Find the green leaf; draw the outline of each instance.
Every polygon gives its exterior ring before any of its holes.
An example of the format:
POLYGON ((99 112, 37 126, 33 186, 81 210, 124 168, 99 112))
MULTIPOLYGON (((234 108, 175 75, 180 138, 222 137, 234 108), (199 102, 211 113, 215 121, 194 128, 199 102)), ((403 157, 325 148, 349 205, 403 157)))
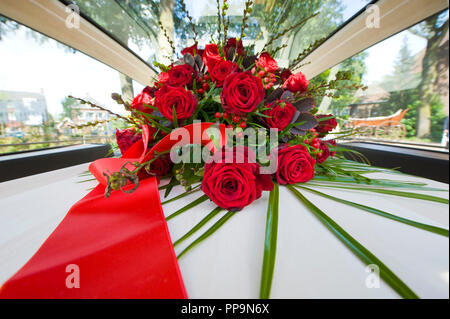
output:
POLYGON ((209 99, 209 98, 213 93, 215 89, 216 85, 216 82, 214 82, 211 87, 207 94, 205 95, 204 99, 205 101, 209 99))
POLYGON ((403 223, 417 228, 425 230, 444 236, 449 237, 449 230, 438 227, 425 224, 417 222, 404 218, 391 214, 381 210, 353 202, 338 198, 306 187, 298 185, 296 185, 297 188, 301 188, 319 195, 326 198, 348 205, 354 207, 364 210, 371 213, 403 223))
POLYGON ((419 298, 411 289, 380 260, 337 224, 321 210, 308 200, 297 190, 293 186, 287 185, 288 189, 301 201, 305 204, 305 205, 319 220, 363 262, 368 265, 374 264, 378 266, 380 270, 380 277, 396 291, 401 297, 409 299, 415 299, 419 298))
POLYGON ((146 117, 147 121, 148 121, 153 125, 151 126, 156 126, 154 127, 158 128, 166 133, 170 133, 171 131, 171 129, 162 125, 158 122, 149 117, 146 117))
POLYGON ((220 207, 217 207, 213 210, 206 216, 197 224, 190 230, 184 235, 173 243, 174 247, 185 240, 191 236, 202 227, 209 221, 224 209, 220 207))
POLYGON ((333 185, 329 185, 313 183, 309 183, 309 185, 314 186, 333 188, 353 190, 368 191, 377 193, 403 197, 412 198, 430 201, 446 204, 449 204, 449 200, 444 198, 423 194, 418 194, 416 193, 399 191, 375 188, 361 187, 353 187, 333 185))
MULTIPOLYGON (((393 180, 377 179, 359 180, 352 177, 342 176, 332 176, 334 177, 326 176, 316 176, 310 181, 319 182, 324 181, 328 182, 339 183, 351 183, 361 185, 359 184, 374 185, 385 186, 389 187, 414 188, 423 189, 421 188, 427 184, 422 183, 410 182, 399 181, 393 180)), ((433 190, 438 190, 437 188, 433 190)))
POLYGON ((202 196, 195 200, 189 204, 178 210, 170 215, 166 217, 166 221, 167 221, 177 216, 194 207, 197 206, 207 200, 209 198, 205 195, 202 195, 202 196))
POLYGON ((174 128, 178 128, 179 127, 177 118, 176 109, 177 108, 173 107, 172 116, 173 116, 173 120, 174 128))
POLYGON ((278 135, 283 136, 288 132, 290 131, 290 129, 296 126, 302 125, 306 123, 306 121, 301 121, 301 122, 289 124, 289 125, 278 135))
POLYGON ((256 115, 260 117, 267 118, 272 118, 272 117, 259 112, 253 112, 252 115, 256 115))
POLYGON ((190 191, 185 192, 177 196, 163 202, 161 202, 161 205, 163 205, 179 199, 180 199, 193 193, 200 190, 200 186, 202 185, 198 185, 195 187, 190 191))
POLYGON ((76 183, 82 183, 92 181, 98 180, 96 178, 92 178, 90 179, 79 181, 76 183))
POLYGON ((210 122, 210 119, 208 115, 204 110, 200 110, 200 114, 202 114, 206 122, 210 122))
MULTIPOLYGON (((163 120, 168 120, 165 117, 157 116, 153 114, 151 114, 138 110, 134 110, 132 111, 138 114, 142 115, 147 118, 150 118, 156 121, 163 120)), ((158 109, 152 106, 148 105, 146 105, 150 108, 154 110, 158 111, 158 109)))
POLYGON ((259 124, 252 122, 247 121, 247 124, 261 128, 265 129, 265 127, 259 124))
POLYGON ((157 189, 159 190, 163 190, 167 189, 170 185, 171 184, 168 184, 161 186, 157 189))
POLYGON ((214 233, 222 226, 233 216, 237 213, 235 212, 230 212, 232 211, 228 212, 204 233, 200 236, 181 252, 177 257, 178 259, 180 258, 190 250, 204 240, 210 236, 214 233))
POLYGON ((278 221, 279 192, 279 187, 277 183, 274 183, 274 188, 270 193, 268 205, 264 249, 264 253, 261 278, 260 293, 260 299, 269 299, 271 288, 275 263, 277 239, 278 221))
POLYGON ((176 178, 173 175, 169 183, 167 188, 166 189, 164 196, 164 198, 167 198, 173 188, 177 182, 176 178))
POLYGON ((317 120, 318 122, 327 121, 327 120, 335 118, 335 116, 327 116, 329 117, 318 118, 317 120))

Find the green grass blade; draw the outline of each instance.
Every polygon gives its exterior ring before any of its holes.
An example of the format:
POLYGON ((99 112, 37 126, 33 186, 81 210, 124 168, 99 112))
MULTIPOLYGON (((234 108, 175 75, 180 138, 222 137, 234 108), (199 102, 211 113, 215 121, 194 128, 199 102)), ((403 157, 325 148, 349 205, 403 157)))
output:
POLYGON ((415 299, 419 298, 415 293, 382 262, 374 255, 343 229, 322 211, 307 199, 297 190, 292 186, 289 185, 288 188, 325 226, 340 240, 359 258, 366 264, 369 265, 374 264, 378 266, 380 270, 380 277, 396 291, 401 297, 409 299, 415 299))
POLYGON ((209 198, 205 195, 202 195, 202 196, 195 200, 189 204, 178 210, 170 215, 166 217, 166 221, 167 221, 179 215, 196 206, 197 206, 207 200, 209 198))
POLYGON ((195 193, 195 192, 200 190, 200 185, 197 186, 192 189, 193 190, 187 191, 181 194, 163 202, 161 202, 161 205, 163 205, 174 201, 182 198, 191 194, 195 193))
POLYGON ((411 192, 407 192, 392 190, 381 189, 377 188, 359 187, 353 187, 333 185, 329 185, 313 183, 309 183, 310 186, 315 186, 333 188, 353 190, 368 191, 377 193, 403 197, 418 199, 430 201, 446 204, 449 205, 449 200, 447 199, 430 195, 413 193, 411 192))
POLYGON ((344 204, 364 210, 371 213, 403 223, 417 228, 425 230, 444 236, 449 237, 449 230, 442 228, 421 223, 397 216, 378 209, 367 206, 335 197, 318 191, 313 189, 297 185, 296 187, 312 192, 321 196, 344 204))
POLYGON ((391 187, 395 187, 416 188, 420 189, 427 185, 424 183, 392 180, 380 179, 358 180, 352 177, 340 176, 335 176, 331 177, 327 176, 316 176, 310 181, 319 182, 347 183, 361 185, 361 184, 366 185, 378 185, 391 187))
POLYGON ((77 183, 83 183, 98 180, 96 178, 92 178, 90 179, 79 181, 75 182, 77 183))
POLYGON ((178 259, 182 257, 184 255, 190 250, 204 240, 210 236, 214 233, 222 226, 233 216, 237 213, 235 212, 230 212, 232 211, 228 212, 204 233, 200 236, 182 251, 177 257, 178 259))
POLYGON ((177 182, 176 178, 173 176, 170 181, 167 188, 166 189, 166 190, 164 194, 164 198, 167 198, 175 185, 177 182))
POLYGON ((260 293, 260 299, 269 299, 270 294, 275 263, 277 239, 278 221, 279 193, 279 187, 277 183, 274 183, 274 187, 270 194, 268 205, 267 213, 266 228, 264 248, 264 253, 261 278, 260 293))
POLYGON ((191 236, 202 227, 215 216, 223 210, 221 207, 217 207, 212 211, 190 230, 184 235, 182 237, 175 241, 173 245, 174 247, 185 240, 191 236))
POLYGON ((322 185, 352 187, 360 187, 365 189, 376 188, 398 188, 406 190, 415 190, 435 192, 448 192, 448 189, 437 188, 424 186, 411 184, 405 184, 397 183, 394 181, 387 181, 385 182, 381 180, 371 180, 370 183, 366 183, 363 181, 360 182, 356 181, 350 182, 352 181, 344 182, 346 181, 328 180, 330 181, 322 180, 314 180, 314 179, 307 183, 312 184, 322 185))
POLYGON ((160 186, 158 189, 159 191, 164 190, 170 187, 170 184, 165 184, 167 185, 160 186))

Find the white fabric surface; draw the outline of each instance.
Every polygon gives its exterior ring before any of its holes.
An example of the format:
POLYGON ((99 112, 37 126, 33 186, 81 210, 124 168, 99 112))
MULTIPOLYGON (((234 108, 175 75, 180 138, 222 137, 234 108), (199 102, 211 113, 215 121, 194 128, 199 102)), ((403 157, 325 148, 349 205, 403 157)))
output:
MULTIPOLYGON (((367 288, 366 283, 368 273, 364 264, 308 211, 286 188, 281 187, 278 237, 275 269, 271 298, 395 298, 399 297, 390 287, 381 281, 379 288, 367 288)), ((87 194, 89 188, 95 186, 96 182, 76 183, 87 178, 78 176, 87 169, 88 163, 68 168, 6 182, 0 184, 0 285, 24 265, 56 227, 73 204, 87 194)), ((422 298, 449 298, 449 239, 444 237, 375 215, 323 198, 311 193, 303 192, 308 198, 380 259, 422 298)), ((182 257, 179 263, 189 298, 258 298, 262 263, 268 192, 262 198, 234 216, 212 236, 182 257)), ((375 207, 406 218, 448 229, 449 224, 448 206, 443 204, 371 193, 320 188, 322 192, 375 207)), ((167 222, 173 242, 182 236, 215 207, 212 202, 208 201, 167 222)), ((415 177, 400 175, 377 174, 377 177, 427 182, 430 186, 447 189, 447 192, 426 192, 432 195, 448 198, 448 185, 415 177)), ((163 206, 166 216, 202 195, 200 191, 185 198, 163 206)), ((189 239, 176 248, 177 254, 222 216, 223 211, 189 239)), ((169 197, 182 193, 182 188, 174 188, 169 197)))

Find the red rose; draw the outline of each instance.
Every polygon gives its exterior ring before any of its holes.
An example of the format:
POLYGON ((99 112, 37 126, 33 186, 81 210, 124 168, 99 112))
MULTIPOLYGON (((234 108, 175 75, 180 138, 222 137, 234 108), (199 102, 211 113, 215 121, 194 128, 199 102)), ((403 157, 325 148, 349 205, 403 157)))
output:
POLYGON ((205 47, 203 54, 203 59, 207 65, 208 69, 212 69, 215 64, 222 59, 219 53, 219 50, 216 44, 206 44, 205 47))
POLYGON ((133 99, 131 105, 129 106, 133 109, 140 111, 141 112, 150 113, 154 112, 152 111, 154 110, 147 105, 153 105, 153 98, 145 89, 133 99))
POLYGON ((225 79, 230 74, 237 70, 238 67, 237 64, 230 61, 220 60, 213 67, 209 72, 211 77, 212 81, 216 82, 216 87, 222 87, 225 79))
POLYGON ((229 38, 224 48, 227 55, 227 57, 229 53, 229 49, 234 48, 236 51, 238 56, 243 56, 245 53, 244 47, 242 41, 243 40, 236 41, 236 38, 229 38))
POLYGON ((149 169, 146 171, 152 175, 159 176, 164 176, 166 175, 172 170, 173 164, 170 159, 169 156, 163 155, 164 156, 159 156, 156 160, 151 163, 149 169))
POLYGON ((276 177, 279 184, 291 184, 307 182, 313 178, 315 170, 314 168, 315 164, 315 160, 311 156, 305 147, 301 145, 289 146, 285 144, 278 149, 278 167, 276 177))
POLYGON ((153 87, 147 86, 143 89, 143 92, 145 92, 152 96, 153 98, 155 93, 158 89, 157 87, 153 87))
POLYGON ((174 87, 181 86, 189 85, 192 83, 192 79, 194 72, 194 70, 192 66, 187 64, 182 64, 184 65, 179 65, 175 66, 168 71, 168 79, 167 84, 174 87))
POLYGON ((256 63, 256 65, 260 67, 265 69, 265 71, 269 72, 273 72, 277 71, 279 67, 278 66, 277 62, 266 52, 263 52, 256 63))
POLYGON ((221 100, 224 110, 229 113, 241 115, 254 111, 258 105, 264 98, 264 90, 261 79, 252 75, 250 71, 239 73, 231 73, 225 80, 221 94, 221 100))
POLYGON ((292 74, 292 72, 288 69, 284 69, 281 73, 280 75, 281 79, 282 82, 284 83, 292 74))
POLYGON ((284 88, 292 92, 299 92, 303 93, 307 90, 309 83, 304 74, 300 72, 299 72, 295 74, 291 74, 288 79, 284 82, 283 87, 284 88))
POLYGON ((158 82, 162 84, 164 84, 168 81, 169 77, 168 73, 164 72, 161 72, 158 76, 158 82))
POLYGON ((194 56, 199 53, 199 51, 197 47, 197 44, 195 44, 182 50, 181 53, 183 56, 187 53, 192 54, 190 55, 194 56))
POLYGON ((332 114, 325 114, 321 115, 317 115, 316 118, 318 119, 319 123, 315 128, 315 129, 319 134, 319 135, 323 137, 324 136, 336 128, 338 123, 337 122, 335 118, 332 114), (325 118, 329 118, 327 117, 332 117, 328 119, 322 121, 319 119, 325 118))
POLYGON ((116 130, 115 134, 116 136, 116 140, 119 148, 122 154, 123 154, 135 143, 142 138, 142 134, 141 133, 137 133, 134 129, 126 129, 122 130, 116 130))
POLYGON ((328 146, 328 143, 322 140, 320 142, 320 148, 319 146, 320 153, 318 153, 316 157, 316 161, 319 163, 322 163, 326 161, 331 154, 328 146))
POLYGON ((277 100, 266 106, 271 108, 263 112, 266 115, 271 117, 269 118, 264 118, 264 120, 270 128, 276 128, 280 131, 285 129, 290 123, 297 109, 290 103, 285 101, 277 100))
POLYGON ((193 94, 189 91, 187 91, 182 87, 171 87, 166 85, 160 89, 155 93, 155 102, 156 106, 162 115, 171 121, 173 121, 173 111, 174 107, 177 116, 177 120, 185 119, 191 116, 194 112, 197 105, 197 100, 193 94))
POLYGON ((205 164, 205 170, 202 185, 202 190, 214 203, 223 208, 232 211, 238 211, 250 204, 255 200, 261 197, 263 191, 271 191, 273 188, 273 183, 269 174, 260 174, 260 167, 253 152, 246 147, 240 146, 233 149, 220 151, 215 154, 212 162, 205 164), (225 163, 225 158, 229 155, 234 159, 232 163, 225 163), (235 160, 238 158, 242 160, 235 160))

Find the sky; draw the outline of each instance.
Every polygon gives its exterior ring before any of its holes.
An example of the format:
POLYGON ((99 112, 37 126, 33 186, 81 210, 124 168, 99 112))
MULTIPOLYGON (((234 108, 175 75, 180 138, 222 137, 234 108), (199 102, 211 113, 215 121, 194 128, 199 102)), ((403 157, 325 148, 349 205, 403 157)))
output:
POLYGON ((26 28, 21 28, 16 32, 10 32, 0 42, 0 90, 22 91, 39 93, 43 90, 45 95, 49 112, 54 115, 62 112, 61 102, 67 95, 71 95, 83 98, 89 96, 117 113, 123 107, 116 105, 110 97, 112 92, 120 92, 120 86, 119 73, 115 70, 82 53, 72 53, 57 45, 56 41, 51 39, 41 44, 27 34, 26 28))
MULTIPOLYGON (((111 92, 120 92, 120 82, 118 72, 107 66, 79 52, 75 53, 69 52, 56 44, 56 41, 49 39, 42 44, 29 36, 30 30, 22 26, 18 31, 7 34, 0 42, 0 90, 35 92, 39 93, 42 89, 45 94, 49 112, 54 115, 62 112, 61 100, 68 95, 72 95, 83 98, 89 96, 101 104, 116 112, 121 112, 122 107, 115 104, 110 97, 111 92)), ((384 76, 392 71, 393 64, 406 36, 411 51, 414 55, 425 47, 425 40, 404 31, 368 49, 369 56, 366 60, 367 70, 364 80, 367 85, 376 82, 384 76)), ((344 19, 348 19, 367 3, 367 0, 345 0, 346 8, 344 12, 344 19)), ((188 10, 192 11, 194 16, 199 14, 201 6, 197 2, 195 7, 192 0, 187 2, 188 10)), ((144 87, 138 83, 135 83, 135 95, 144 87)), ((233 9, 233 3, 239 4, 243 0, 235 0, 230 2, 233 9)))
POLYGON ((392 73, 393 69, 393 63, 398 55, 401 48, 402 48, 405 37, 407 40, 408 47, 412 55, 415 55, 424 49, 426 45, 426 40, 417 36, 406 30, 381 42, 366 50, 368 56, 365 61, 367 67, 367 71, 363 78, 364 83, 367 85, 373 84, 380 81, 384 76, 392 73))

